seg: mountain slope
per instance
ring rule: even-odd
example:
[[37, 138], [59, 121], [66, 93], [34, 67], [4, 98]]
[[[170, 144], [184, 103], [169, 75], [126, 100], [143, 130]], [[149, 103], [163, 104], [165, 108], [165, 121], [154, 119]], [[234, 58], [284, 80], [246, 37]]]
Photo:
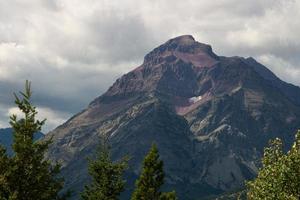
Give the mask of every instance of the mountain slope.
[[275, 137], [282, 137], [289, 145], [293, 138], [293, 134], [300, 125], [299, 88], [283, 82], [265, 67], [257, 62], [252, 58], [230, 57], [217, 56], [212, 50], [211, 46], [196, 42], [192, 36], [186, 35], [169, 40], [146, 55], [142, 65], [118, 79], [103, 95], [97, 98], [84, 110], [53, 131], [49, 133], [47, 137], [53, 137], [54, 143], [49, 152], [49, 157], [55, 161], [60, 161], [63, 165], [63, 173], [66, 178], [68, 188], [72, 188], [76, 191], [80, 191], [87, 180], [86, 157], [92, 155], [99, 140], [98, 136], [102, 134], [109, 137], [112, 148], [112, 153], [114, 160], [120, 158], [124, 155], [131, 155], [130, 169], [127, 173], [130, 189], [123, 194], [123, 199], [128, 199], [134, 180], [138, 175], [142, 160], [153, 141], [157, 143], [161, 156], [164, 161], [167, 174], [166, 188], [175, 188], [181, 199], [200, 199], [204, 197], [240, 188], [243, 184], [245, 179], [253, 178], [256, 174], [263, 148], [269, 139]]

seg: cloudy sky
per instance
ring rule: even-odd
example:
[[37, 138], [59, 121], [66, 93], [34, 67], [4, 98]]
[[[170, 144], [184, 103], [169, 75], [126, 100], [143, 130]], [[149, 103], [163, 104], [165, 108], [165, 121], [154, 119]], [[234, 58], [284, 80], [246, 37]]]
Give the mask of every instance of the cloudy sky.
[[129, 71], [142, 63], [144, 55], [158, 45], [175, 36], [186, 34], [192, 34], [197, 41], [211, 44], [216, 54], [228, 56], [236, 55], [248, 57], [252, 56], [267, 66], [282, 79], [293, 84], [300, 85], [300, 9], [300, 0], [187, 0], [181, 1], [167, 0], [22, 0], [0, 0], [0, 127], [8, 127], [8, 116], [18, 110], [14, 107], [12, 93], [21, 90], [26, 79], [32, 80], [34, 95], [34, 103], [38, 106], [41, 118], [46, 117], [48, 121], [44, 133], [64, 122], [69, 117], [85, 108], [90, 101], [101, 94], [122, 74]]

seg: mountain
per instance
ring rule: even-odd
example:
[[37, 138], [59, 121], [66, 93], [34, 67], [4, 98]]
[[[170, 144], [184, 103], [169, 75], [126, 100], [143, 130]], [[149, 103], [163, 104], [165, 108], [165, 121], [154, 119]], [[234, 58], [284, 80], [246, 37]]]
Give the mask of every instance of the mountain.
[[[145, 56], [143, 64], [120, 78], [102, 95], [91, 102], [88, 107], [48, 134], [47, 137], [53, 137], [54, 142], [49, 151], [48, 155], [51, 160], [61, 162], [63, 166], [62, 172], [66, 179], [66, 187], [78, 192], [89, 179], [87, 175], [87, 167], [86, 156], [92, 156], [99, 141], [99, 135], [105, 135], [109, 138], [113, 158], [117, 160], [125, 155], [131, 155], [130, 168], [127, 172], [128, 186], [132, 189], [134, 181], [138, 175], [143, 158], [153, 142], [157, 143], [167, 173], [165, 189], [176, 189], [181, 200], [200, 199], [230, 191], [237, 190], [243, 186], [245, 180], [255, 177], [259, 166], [263, 148], [271, 138], [280, 137], [288, 144], [292, 142], [296, 129], [300, 127], [300, 88], [284, 82], [275, 76], [272, 72], [252, 58], [232, 57], [219, 56], [214, 53], [210, 45], [199, 43], [191, 35], [184, 35], [170, 40], [155, 49]], [[130, 194], [130, 189], [122, 194], [122, 199], [127, 199]], [[77, 199], [76, 192], [73, 199]]]
[[[12, 128], [3, 128], [5, 129], [0, 129], [0, 145], [3, 145], [6, 149], [8, 154], [11, 155], [13, 154], [12, 146], [13, 140], [13, 132]], [[44, 138], [44, 134], [40, 132], [39, 132], [35, 134], [35, 140], [38, 140]]]

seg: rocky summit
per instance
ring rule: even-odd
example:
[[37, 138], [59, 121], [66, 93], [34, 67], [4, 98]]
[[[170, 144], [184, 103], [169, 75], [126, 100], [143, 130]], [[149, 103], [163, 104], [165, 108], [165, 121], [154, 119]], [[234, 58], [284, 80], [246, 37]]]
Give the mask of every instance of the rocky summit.
[[[282, 81], [269, 70], [252, 58], [218, 56], [213, 51], [211, 46], [197, 42], [191, 35], [184, 35], [170, 40], [155, 49], [145, 56], [143, 64], [120, 78], [102, 95], [94, 100], [82, 111], [48, 134], [47, 137], [53, 137], [53, 142], [48, 155], [52, 160], [61, 162], [63, 166], [62, 172], [66, 180], [66, 187], [75, 191], [72, 199], [78, 199], [76, 192], [81, 191], [84, 185], [89, 179], [87, 173], [87, 157], [92, 156], [99, 141], [99, 135], [104, 135], [109, 138], [113, 158], [116, 160], [125, 155], [130, 155], [130, 167], [126, 174], [128, 182], [128, 187], [132, 189], [134, 181], [139, 173], [143, 158], [154, 141], [157, 145], [165, 165], [166, 177], [165, 189], [175, 189], [181, 200], [202, 199], [209, 196], [238, 189], [243, 187], [244, 181], [252, 178], [256, 175], [263, 149], [269, 139], [276, 137], [282, 138], [287, 144], [291, 144], [295, 132], [300, 126], [300, 88]], [[130, 189], [122, 194], [122, 199], [129, 199]]]

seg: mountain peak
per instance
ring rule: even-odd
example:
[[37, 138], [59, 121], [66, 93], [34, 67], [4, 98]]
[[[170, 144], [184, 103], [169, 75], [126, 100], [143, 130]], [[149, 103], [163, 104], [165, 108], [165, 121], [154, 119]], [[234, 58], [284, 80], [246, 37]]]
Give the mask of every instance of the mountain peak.
[[201, 43], [196, 41], [193, 36], [189, 35], [183, 35], [171, 39], [166, 42], [153, 50], [145, 56], [144, 63], [151, 63], [151, 65], [160, 63], [166, 59], [164, 58], [168, 58], [168, 60], [176, 60], [177, 58], [186, 62], [190, 62], [197, 67], [202, 67], [206, 66], [207, 67], [212, 65], [216, 63], [219, 58], [213, 51], [211, 46], [207, 44]]
[[185, 45], [190, 45], [196, 42], [193, 36], [191, 35], [181, 35], [183, 36], [179, 36], [169, 40], [169, 42], [174, 42], [178, 44]]
[[[109, 139], [113, 160], [120, 160], [125, 154], [131, 157], [128, 173], [128, 182], [132, 184], [140, 172], [140, 162], [154, 141], [160, 150], [166, 171], [166, 187], [176, 188], [180, 199], [203, 199], [209, 196], [234, 190], [242, 187], [246, 179], [251, 179], [255, 176], [260, 165], [257, 161], [263, 154], [263, 148], [270, 138], [281, 137], [288, 145], [293, 140], [292, 135], [286, 134], [295, 132], [300, 123], [300, 88], [286, 83], [277, 78], [271, 71], [251, 58], [216, 56], [209, 45], [197, 42], [192, 36], [185, 35], [171, 39], [155, 49], [145, 57], [145, 61], [141, 66], [119, 78], [107, 92], [93, 101], [87, 108], [47, 135], [48, 139], [53, 137], [53, 142], [49, 151], [49, 159], [62, 163], [67, 189], [80, 192], [88, 180], [88, 171], [85, 158], [92, 156], [101, 135]], [[131, 191], [127, 190], [120, 199], [129, 199]], [[80, 198], [76, 195], [73, 199]]]

